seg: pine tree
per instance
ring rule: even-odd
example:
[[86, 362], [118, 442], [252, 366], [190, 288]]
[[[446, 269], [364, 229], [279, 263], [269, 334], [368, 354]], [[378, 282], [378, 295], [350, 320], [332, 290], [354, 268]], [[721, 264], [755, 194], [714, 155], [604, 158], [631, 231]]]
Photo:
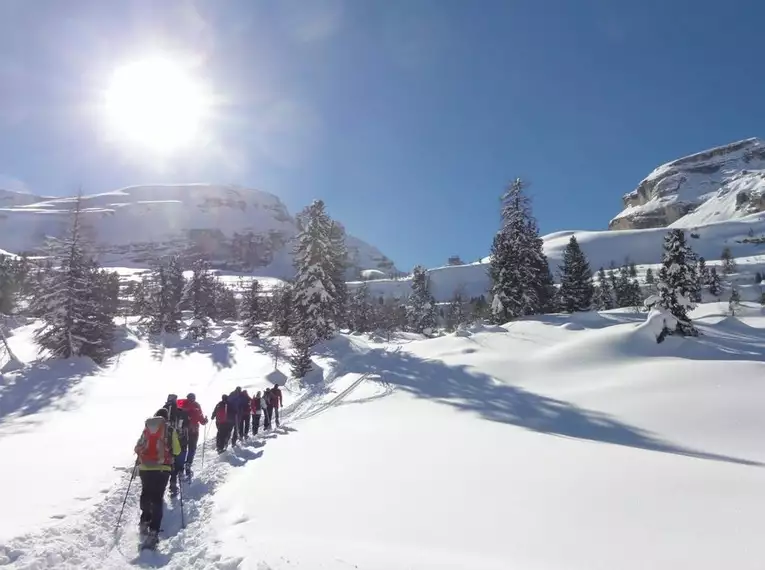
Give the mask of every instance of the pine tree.
[[570, 240], [564, 251], [561, 269], [561, 283], [559, 297], [562, 310], [569, 313], [589, 310], [592, 304], [593, 292], [592, 273], [588, 262], [575, 237], [571, 236]]
[[361, 333], [365, 333], [371, 331], [374, 326], [375, 322], [374, 308], [369, 299], [368, 286], [365, 281], [354, 293], [351, 299], [349, 310], [349, 318], [351, 330]]
[[192, 269], [193, 273], [183, 292], [183, 302], [188, 305], [192, 314], [192, 322], [189, 328], [189, 337], [193, 339], [201, 339], [206, 337], [210, 327], [211, 317], [215, 312], [215, 281], [205, 260], [199, 259], [193, 263]]
[[722, 292], [722, 287], [721, 280], [717, 271], [716, 267], [712, 267], [711, 269], [708, 287], [709, 293], [713, 296], [719, 298]]
[[292, 336], [292, 343], [293, 353], [291, 363], [291, 373], [294, 378], [303, 378], [312, 368], [311, 352], [315, 342], [315, 336], [311, 334], [305, 326], [297, 326]]
[[495, 236], [492, 246], [492, 253], [489, 271], [492, 283], [492, 316], [494, 321], [500, 323], [522, 316], [542, 313], [554, 304], [554, 295], [552, 278], [547, 260], [542, 248], [543, 243], [539, 236], [538, 226], [531, 212], [530, 200], [524, 191], [525, 185], [520, 179], [516, 179], [502, 198], [502, 226]]
[[19, 286], [16, 275], [14, 275], [12, 260], [8, 257], [4, 256], [0, 256], [0, 314], [9, 315], [13, 313], [17, 303], [17, 297]]
[[655, 284], [655, 280], [653, 271], [651, 267], [650, 267], [646, 269], [645, 279], [645, 283], [648, 285], [653, 285]]
[[259, 339], [262, 333], [265, 319], [265, 309], [262, 296], [262, 290], [258, 280], [253, 279], [248, 287], [241, 287], [244, 290], [242, 299], [241, 310], [242, 323], [241, 325], [242, 335], [249, 340]]
[[710, 271], [707, 265], [704, 257], [699, 257], [698, 261], [697, 270], [698, 275], [701, 286], [708, 286], [710, 279]]
[[613, 309], [615, 305], [613, 293], [610, 281], [606, 275], [605, 270], [601, 267], [598, 271], [598, 285], [595, 290], [594, 299], [594, 304], [598, 310], [606, 310]]
[[150, 332], [154, 334], [169, 333], [179, 333], [182, 316], [181, 308], [185, 281], [179, 259], [176, 255], [164, 262], [156, 258], [151, 262], [149, 275], [144, 283], [144, 289], [146, 293], [146, 301]]
[[694, 281], [693, 281], [690, 293], [690, 299], [693, 303], [697, 304], [702, 302], [703, 275], [702, 271], [706, 269], [706, 266], [701, 263], [701, 257], [696, 262], [694, 269]]
[[217, 321], [230, 320], [228, 321], [237, 320], [238, 316], [238, 310], [236, 297], [233, 289], [227, 286], [220, 280], [214, 281], [214, 302], [215, 308], [214, 315], [210, 316]]
[[430, 293], [427, 274], [424, 268], [420, 266], [416, 266], [413, 271], [411, 286], [412, 290], [406, 306], [407, 323], [408, 329], [414, 332], [429, 335], [434, 332], [436, 325], [436, 306], [435, 301]]
[[297, 272], [294, 285], [294, 303], [301, 313], [294, 326], [304, 328], [306, 342], [312, 339], [313, 344], [321, 340], [330, 339], [337, 325], [336, 319], [338, 312], [335, 285], [337, 267], [330, 237], [331, 222], [325, 211], [323, 201], [316, 200], [298, 216], [299, 230], [294, 251], [294, 261]]
[[762, 273], [758, 271], [755, 276], [755, 283], [759, 285], [762, 282], [763, 278]]
[[337, 222], [331, 219], [329, 230], [329, 247], [331, 268], [330, 272], [334, 290], [334, 321], [338, 327], [345, 327], [348, 321], [347, 312], [349, 301], [349, 295], [345, 279], [349, 264], [345, 229]]
[[740, 295], [736, 287], [732, 286], [729, 302], [729, 311], [731, 316], [735, 316], [735, 311], [740, 305], [741, 300]]
[[470, 306], [470, 317], [472, 321], [477, 321], [488, 320], [491, 316], [491, 308], [483, 294], [475, 298], [471, 299]]
[[462, 291], [457, 290], [450, 301], [445, 314], [446, 326], [447, 330], [452, 331], [467, 323], [466, 305]]
[[148, 295], [148, 290], [150, 289], [149, 280], [145, 275], [141, 280], [137, 282], [133, 289], [132, 296], [131, 310], [129, 311], [134, 315], [139, 316], [139, 322], [149, 317], [150, 315], [150, 305]]
[[686, 243], [685, 235], [682, 230], [675, 229], [668, 232], [664, 240], [664, 251], [662, 259], [662, 266], [659, 272], [659, 305], [673, 315], [677, 322], [675, 330], [666, 330], [666, 334], [697, 335], [698, 333], [688, 317], [687, 311], [693, 309], [694, 305], [690, 298], [691, 293], [697, 279], [693, 262], [695, 256], [691, 249]]
[[637, 278], [638, 274], [636, 266], [637, 265], [633, 262], [629, 261], [627, 262], [629, 269], [629, 275], [632, 279]]
[[724, 274], [728, 275], [734, 273], [736, 270], [736, 263], [731, 251], [729, 247], [725, 247], [722, 252], [721, 257], [723, 269]]
[[272, 334], [279, 336], [290, 336], [294, 327], [293, 294], [293, 287], [286, 283], [274, 289], [269, 306], [270, 319], [272, 323]]
[[42, 318], [44, 324], [36, 331], [35, 340], [42, 349], [46, 349], [52, 357], [67, 358], [86, 355], [98, 363], [104, 362], [111, 353], [114, 334], [114, 312], [109, 313], [110, 305], [104, 294], [105, 288], [102, 284], [105, 280], [99, 273], [97, 264], [86, 256], [81, 223], [81, 199], [78, 195], [71, 216], [69, 234], [62, 239], [49, 241], [49, 256], [55, 266], [44, 274], [38, 290], [34, 291], [32, 312]]

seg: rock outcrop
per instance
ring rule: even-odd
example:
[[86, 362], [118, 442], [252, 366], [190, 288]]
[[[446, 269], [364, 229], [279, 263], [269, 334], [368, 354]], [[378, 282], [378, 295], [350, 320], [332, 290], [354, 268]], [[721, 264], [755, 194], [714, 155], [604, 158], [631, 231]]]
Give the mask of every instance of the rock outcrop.
[[671, 226], [690, 227], [702, 223], [709, 223], [741, 217], [765, 209], [765, 142], [755, 137], [688, 156], [660, 166], [639, 184], [637, 188], [623, 197], [625, 209], [610, 222], [609, 228], [614, 230], [651, 228]]

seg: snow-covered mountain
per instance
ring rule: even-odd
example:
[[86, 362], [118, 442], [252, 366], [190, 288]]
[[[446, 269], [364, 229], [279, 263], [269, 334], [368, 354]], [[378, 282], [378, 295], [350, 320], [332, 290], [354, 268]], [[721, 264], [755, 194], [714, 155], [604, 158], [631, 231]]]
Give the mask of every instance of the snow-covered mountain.
[[[173, 253], [193, 255], [204, 253], [216, 267], [285, 278], [292, 276], [293, 272], [289, 243], [296, 233], [296, 222], [279, 198], [267, 192], [235, 186], [203, 184], [161, 185], [127, 187], [119, 191], [83, 196], [84, 221], [103, 264], [144, 265], [152, 256]], [[66, 228], [74, 197], [47, 198], [3, 190], [0, 195], [0, 242], [4, 249], [13, 252], [39, 252], [47, 236], [60, 235]], [[358, 276], [361, 270], [378, 269], [388, 272], [395, 270], [392, 262], [376, 248], [353, 236], [347, 238], [351, 264], [348, 277]]]
[[765, 210], [765, 142], [757, 138], [751, 138], [691, 155], [665, 164], [657, 168], [639, 184], [637, 188], [623, 197], [624, 209], [609, 223], [609, 228], [615, 230], [652, 228], [669, 226], [690, 228], [699, 225], [739, 218]]

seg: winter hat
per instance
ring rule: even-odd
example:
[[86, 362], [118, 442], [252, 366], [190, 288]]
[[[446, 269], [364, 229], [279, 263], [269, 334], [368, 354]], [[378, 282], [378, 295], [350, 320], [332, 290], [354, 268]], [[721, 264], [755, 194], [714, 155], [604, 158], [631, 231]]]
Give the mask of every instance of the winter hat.
[[168, 413], [167, 409], [163, 408], [161, 408], [153, 415], [156, 417], [161, 417], [165, 419], [166, 421], [168, 418]]
[[222, 401], [227, 401], [228, 397], [228, 395], [227, 394], [223, 394], [222, 397]]
[[187, 395], [187, 399], [193, 402], [194, 400], [195, 402], [196, 397], [194, 393], [190, 393]]

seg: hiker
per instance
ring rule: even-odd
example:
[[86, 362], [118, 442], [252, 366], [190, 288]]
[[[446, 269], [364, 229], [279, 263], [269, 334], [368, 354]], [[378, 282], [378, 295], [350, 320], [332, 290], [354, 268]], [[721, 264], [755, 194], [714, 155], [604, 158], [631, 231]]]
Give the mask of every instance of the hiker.
[[271, 414], [272, 410], [270, 404], [269, 404], [271, 396], [270, 395], [270, 388], [266, 388], [263, 395], [264, 411], [264, 424], [263, 426], [264, 430], [271, 430]]
[[243, 390], [240, 397], [240, 402], [239, 421], [238, 432], [241, 438], [245, 440], [249, 438], [250, 418], [251, 397], [249, 395], [247, 390]]
[[270, 392], [270, 399], [268, 405], [271, 409], [270, 415], [275, 419], [275, 423], [276, 427], [280, 427], [279, 410], [283, 403], [282, 398], [282, 394], [278, 384], [275, 383], [273, 387]]
[[173, 497], [177, 495], [179, 491], [178, 482], [178, 475], [183, 472], [188, 449], [189, 435], [189, 414], [178, 406], [178, 398], [176, 394], [169, 394], [164, 408], [168, 411], [168, 417], [167, 419], [169, 427], [177, 433], [182, 452], [176, 456], [172, 466], [169, 485], [170, 496]]
[[185, 460], [185, 475], [189, 480], [192, 475], [191, 467], [196, 453], [199, 437], [200, 425], [206, 425], [209, 419], [204, 415], [200, 405], [197, 401], [194, 393], [189, 393], [185, 400], [178, 400], [178, 406], [187, 413], [189, 417], [188, 432], [188, 441], [187, 452]]
[[171, 429], [168, 424], [168, 410], [162, 407], [153, 417], [146, 420], [144, 430], [134, 449], [138, 457], [137, 462], [142, 488], [140, 498], [140, 514], [139, 531], [147, 546], [153, 548], [157, 542], [163, 514], [163, 497], [168, 483], [174, 460], [181, 452], [181, 446], [177, 432]]
[[259, 390], [251, 400], [250, 406], [252, 415], [252, 429], [253, 435], [257, 435], [259, 427], [261, 415], [265, 407], [264, 400], [261, 396], [261, 392]]
[[220, 401], [215, 407], [212, 413], [215, 420], [217, 429], [216, 440], [216, 448], [219, 453], [223, 453], [227, 447], [233, 426], [234, 419], [234, 415], [228, 400], [230, 396], [223, 394]]
[[239, 418], [241, 410], [241, 403], [242, 391], [241, 387], [237, 386], [234, 391], [229, 394], [228, 398], [229, 410], [232, 416], [233, 428], [231, 437], [232, 445], [235, 446], [240, 435], [238, 432], [239, 428]]

